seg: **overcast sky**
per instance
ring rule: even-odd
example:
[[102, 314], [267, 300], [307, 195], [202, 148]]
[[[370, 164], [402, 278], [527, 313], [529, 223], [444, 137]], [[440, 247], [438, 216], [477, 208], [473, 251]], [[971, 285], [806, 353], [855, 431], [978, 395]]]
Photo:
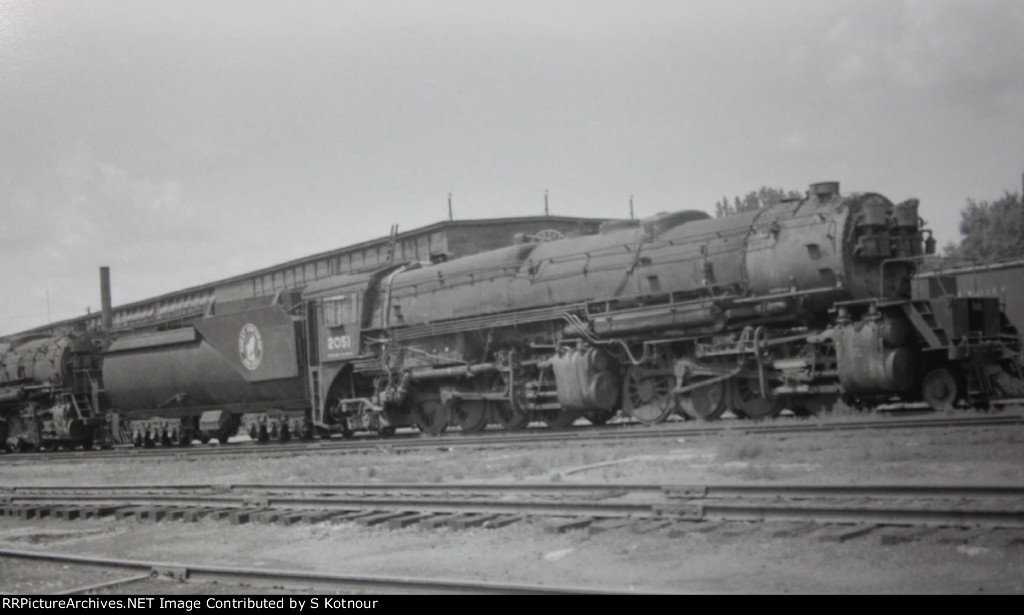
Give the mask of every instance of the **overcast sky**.
[[547, 189], [553, 214], [626, 217], [631, 194], [639, 216], [680, 209], [713, 209], [715, 201], [767, 186], [803, 191], [812, 181], [839, 180], [844, 192], [877, 191], [896, 201], [915, 196], [941, 244], [958, 239], [959, 212], [968, 197], [989, 200], [1020, 190], [1024, 159], [1024, 3], [1019, 0], [472, 0], [342, 1], [0, 0], [0, 335], [47, 323], [64, 319], [99, 308], [98, 267], [111, 266], [115, 306], [387, 234], [391, 223], [407, 230], [446, 218], [449, 191], [457, 218], [541, 214]]

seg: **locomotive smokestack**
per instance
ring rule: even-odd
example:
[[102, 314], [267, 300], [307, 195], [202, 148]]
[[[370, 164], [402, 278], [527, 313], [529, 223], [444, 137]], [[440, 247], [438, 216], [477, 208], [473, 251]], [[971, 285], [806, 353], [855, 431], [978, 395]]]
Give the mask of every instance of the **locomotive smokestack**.
[[110, 274], [109, 267], [103, 266], [100, 269], [101, 298], [102, 312], [102, 326], [105, 331], [111, 330], [112, 326], [112, 306], [111, 297]]

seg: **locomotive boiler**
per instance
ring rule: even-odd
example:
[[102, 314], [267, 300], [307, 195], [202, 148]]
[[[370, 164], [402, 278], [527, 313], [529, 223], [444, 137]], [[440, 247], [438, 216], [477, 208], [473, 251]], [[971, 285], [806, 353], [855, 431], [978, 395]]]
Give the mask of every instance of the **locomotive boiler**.
[[508, 247], [435, 265], [406, 264], [360, 275], [332, 277], [309, 286], [302, 297], [315, 306], [308, 324], [315, 398], [313, 421], [348, 433], [360, 429], [388, 430], [412, 423], [433, 434], [453, 423], [470, 432], [494, 422], [515, 429], [535, 418], [560, 427], [581, 418], [603, 423], [620, 411], [645, 423], [658, 423], [674, 412], [688, 418], [715, 419], [728, 409], [744, 417], [769, 417], [788, 407], [798, 412], [819, 412], [840, 399], [865, 405], [898, 397], [948, 409], [961, 400], [983, 403], [995, 394], [1004, 374], [1016, 377], [1017, 339], [994, 298], [913, 299], [910, 282], [920, 259], [935, 248], [929, 232], [922, 227], [914, 198], [897, 204], [878, 194], [840, 195], [837, 182], [813, 184], [804, 198], [717, 220], [693, 210], [662, 214], [640, 221], [609, 221], [595, 234], [546, 242], [520, 241]]

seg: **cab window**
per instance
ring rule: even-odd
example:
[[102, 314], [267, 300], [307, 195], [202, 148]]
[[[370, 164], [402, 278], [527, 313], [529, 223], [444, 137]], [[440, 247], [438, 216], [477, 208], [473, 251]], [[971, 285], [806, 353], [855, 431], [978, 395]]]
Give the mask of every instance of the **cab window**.
[[358, 295], [354, 293], [324, 299], [324, 322], [327, 327], [337, 327], [358, 322]]

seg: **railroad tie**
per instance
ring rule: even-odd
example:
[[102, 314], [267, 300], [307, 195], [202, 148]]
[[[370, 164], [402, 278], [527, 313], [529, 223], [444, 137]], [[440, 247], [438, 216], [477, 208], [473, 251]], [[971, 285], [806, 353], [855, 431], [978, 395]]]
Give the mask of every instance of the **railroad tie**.
[[941, 544], [952, 545], [965, 545], [988, 533], [989, 529], [979, 528], [940, 528], [935, 537], [936, 541]]
[[213, 508], [208, 512], [207, 517], [214, 520], [218, 520], [229, 519], [232, 514], [238, 510], [234, 508]]
[[677, 524], [668, 531], [668, 538], [681, 538], [690, 535], [696, 535], [708, 533], [719, 529], [727, 524], [724, 522], [699, 522], [695, 523]]
[[212, 507], [192, 507], [192, 508], [181, 509], [181, 519], [185, 522], [191, 523], [196, 522], [206, 517], [216, 510], [218, 510]]
[[389, 522], [390, 520], [417, 514], [413, 511], [389, 511], [360, 517], [355, 520], [358, 525], [370, 527]]
[[147, 508], [139, 512], [137, 516], [141, 520], [158, 522], [168, 516], [169, 510], [165, 508], [160, 507], [158, 508]]
[[261, 524], [269, 524], [278, 523], [281, 518], [290, 511], [274, 510], [264, 510], [253, 515], [252, 520], [253, 522]]
[[135, 506], [126, 507], [118, 508], [115, 512], [115, 519], [122, 520], [132, 517], [137, 517], [142, 514], [143, 511], [149, 510], [149, 507]]
[[307, 511], [299, 514], [299, 519], [301, 522], [310, 524], [322, 522], [335, 514], [334, 512], [316, 511]]
[[674, 524], [673, 520], [662, 519], [660, 520], [655, 520], [639, 521], [633, 524], [630, 528], [630, 532], [636, 534], [643, 534], [653, 532]]
[[166, 519], [171, 521], [182, 520], [186, 512], [192, 509], [176, 507], [174, 508], [168, 509]]
[[863, 525], [845, 526], [830, 526], [824, 530], [822, 534], [818, 536], [819, 540], [825, 542], [835, 542], [842, 543], [866, 535], [880, 526], [872, 524], [861, 524]]
[[469, 516], [449, 520], [448, 527], [453, 530], [460, 530], [472, 527], [481, 526], [487, 522], [498, 517], [498, 513], [489, 513], [485, 514], [472, 514]]
[[244, 524], [254, 519], [256, 515], [264, 511], [264, 509], [242, 508], [244, 509], [238, 509], [228, 514], [230, 523], [234, 525]]
[[70, 506], [56, 507], [52, 512], [54, 518], [65, 520], [73, 520], [78, 518], [82, 515], [82, 511], [80, 507]]
[[16, 511], [18, 517], [22, 519], [26, 519], [41, 518], [49, 515], [49, 510], [44, 507], [42, 507], [35, 505], [21, 505]]
[[293, 525], [300, 522], [305, 521], [305, 512], [297, 511], [284, 511], [277, 516], [274, 522], [280, 525], [287, 526]]
[[496, 518], [484, 523], [482, 527], [485, 529], [498, 529], [524, 520], [528, 517], [524, 515], [511, 514], [509, 515], [501, 515]]
[[769, 536], [772, 538], [792, 538], [814, 531], [821, 526], [815, 522], [782, 522], [780, 527], [776, 527]]
[[331, 515], [329, 519], [331, 523], [339, 523], [351, 521], [355, 521], [361, 518], [378, 514], [385, 511], [377, 510], [357, 510], [353, 511], [342, 511]]
[[426, 512], [424, 513], [415, 513], [409, 516], [405, 516], [391, 519], [387, 522], [389, 529], [401, 529], [420, 522], [425, 519], [435, 516], [438, 513], [430, 512]]
[[420, 522], [421, 526], [428, 529], [434, 529], [442, 526], [446, 526], [451, 521], [468, 515], [470, 513], [451, 513], [447, 514], [443, 514], [435, 515]]
[[596, 520], [592, 517], [580, 517], [582, 518], [564, 519], [560, 519], [554, 520], [545, 525], [544, 530], [547, 533], [563, 533], [572, 530], [587, 527]]
[[607, 519], [595, 522], [588, 527], [588, 535], [595, 535], [611, 531], [623, 529], [636, 522], [634, 519], [622, 518], [616, 519]]
[[882, 545], [888, 546], [919, 541], [924, 538], [930, 537], [936, 534], [942, 528], [934, 527], [918, 528], [900, 527], [892, 527], [888, 528], [884, 528], [880, 536], [880, 541]]

